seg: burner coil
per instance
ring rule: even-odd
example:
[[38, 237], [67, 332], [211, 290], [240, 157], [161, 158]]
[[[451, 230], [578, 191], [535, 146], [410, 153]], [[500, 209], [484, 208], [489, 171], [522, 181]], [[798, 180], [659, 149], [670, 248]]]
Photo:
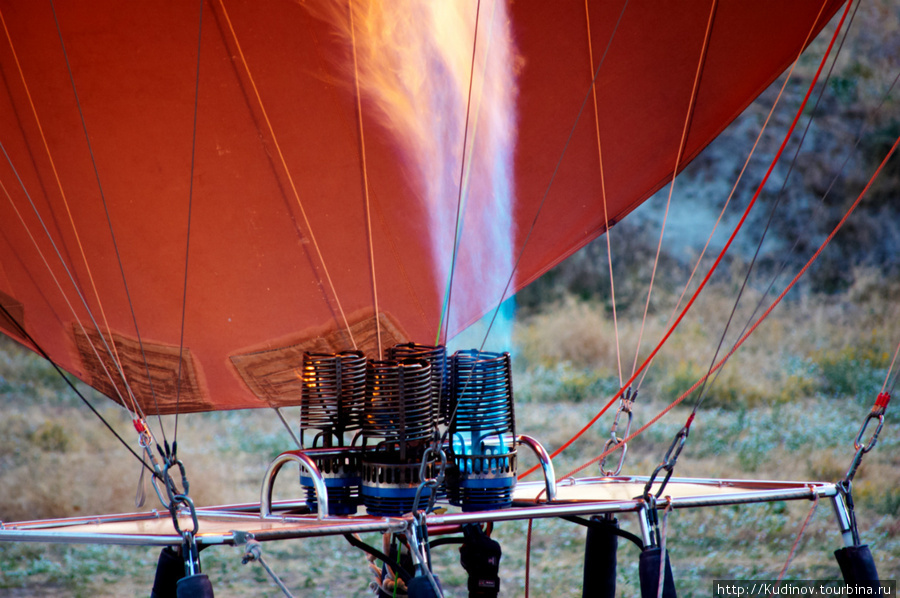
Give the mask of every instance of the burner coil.
[[419, 344], [410, 342], [396, 345], [388, 349], [388, 359], [399, 360], [413, 358], [426, 360], [431, 365], [432, 379], [432, 394], [433, 416], [438, 424], [441, 423], [446, 424], [449, 419], [449, 385], [448, 364], [446, 349], [443, 345], [433, 346]]
[[406, 445], [432, 438], [435, 426], [432, 407], [431, 368], [428, 362], [422, 359], [402, 359], [404, 360], [369, 361], [366, 370], [365, 402], [363, 412], [362, 431], [364, 438], [377, 438], [387, 442], [400, 443], [400, 451], [405, 458]]
[[361, 427], [365, 396], [366, 361], [361, 351], [346, 351], [335, 354], [304, 353], [301, 371], [302, 393], [300, 429], [319, 429], [322, 433], [324, 446], [331, 446], [333, 440], [342, 446], [344, 432], [355, 430]]
[[452, 471], [448, 474], [447, 489], [450, 502], [466, 511], [488, 510], [504, 508], [512, 505], [512, 492], [515, 486], [517, 461], [515, 445], [512, 440], [515, 436], [515, 422], [510, 357], [508, 353], [496, 353], [472, 350], [456, 352], [450, 360], [450, 417], [449, 425]]

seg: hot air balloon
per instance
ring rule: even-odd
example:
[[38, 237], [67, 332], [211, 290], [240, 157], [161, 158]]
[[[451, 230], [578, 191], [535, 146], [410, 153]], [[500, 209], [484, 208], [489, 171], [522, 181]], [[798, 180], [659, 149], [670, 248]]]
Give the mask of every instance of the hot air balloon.
[[[1, 2], [0, 164], [0, 330], [131, 411], [142, 448], [156, 459], [157, 493], [173, 515], [135, 515], [140, 533], [124, 521], [111, 528], [75, 521], [59, 529], [6, 523], [0, 540], [117, 542], [181, 548], [169, 554], [185, 595], [212, 595], [196, 547], [365, 531], [405, 535], [414, 558], [409, 595], [439, 595], [438, 583], [419, 559], [429, 526], [634, 511], [643, 513], [645, 548], [657, 547], [655, 511], [678, 499], [683, 507], [767, 499], [830, 498], [845, 518], [840, 490], [835, 484], [699, 483], [648, 503], [638, 499], [645, 480], [629, 482], [627, 501], [556, 490], [550, 460], [538, 442], [515, 434], [506, 356], [478, 350], [453, 356], [426, 353], [441, 346], [622, 219], [670, 181], [792, 63], [844, 5], [836, 0], [781, 2], [412, 2], [304, 0], [129, 3], [102, 1]], [[196, 509], [178, 478], [180, 465], [168, 446], [157, 452], [152, 418], [158, 415], [300, 406], [306, 424], [321, 431], [317, 446], [287, 453], [270, 467], [256, 511]], [[275, 516], [271, 493], [273, 479], [288, 462], [299, 462], [314, 514]], [[426, 515], [417, 509], [445, 499], [437, 486], [415, 488], [444, 473], [439, 456], [441, 441], [456, 458], [456, 515]], [[544, 465], [545, 481], [515, 489], [514, 445], [534, 449]], [[381, 476], [399, 466], [416, 481], [398, 509]], [[362, 490], [345, 491], [369, 509], [328, 510], [349, 485], [356, 458], [363, 459]], [[324, 401], [331, 383], [346, 391], [339, 419]], [[484, 429], [484, 402], [499, 405], [503, 422]], [[375, 461], [366, 471], [365, 459], [386, 443], [399, 452]], [[468, 546], [490, 546], [477, 529], [467, 528]], [[400, 386], [416, 399], [388, 402]], [[343, 438], [362, 429], [359, 444]], [[473, 455], [460, 447], [482, 444]]]

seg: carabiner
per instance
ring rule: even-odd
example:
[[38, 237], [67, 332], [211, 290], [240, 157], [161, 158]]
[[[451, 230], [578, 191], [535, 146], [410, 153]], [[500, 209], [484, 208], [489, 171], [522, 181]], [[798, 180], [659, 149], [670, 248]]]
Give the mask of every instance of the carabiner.
[[599, 468], [601, 475], [605, 477], [619, 475], [623, 466], [627, 450], [627, 443], [623, 442], [621, 438], [614, 437], [607, 440], [603, 448], [604, 454], [612, 448], [614, 451], [621, 447], [621, 452], [619, 460], [615, 469], [613, 470], [606, 470], [604, 466], [609, 455], [606, 456], [600, 461]]
[[[880, 413], [875, 408], [864, 421], [854, 442], [854, 448], [864, 454], [870, 451], [875, 446], [878, 437], [882, 429], [884, 421], [884, 414], [882, 409]], [[878, 419], [878, 424], [874, 432], [865, 445], [861, 443], [862, 438], [869, 423], [873, 419]]]

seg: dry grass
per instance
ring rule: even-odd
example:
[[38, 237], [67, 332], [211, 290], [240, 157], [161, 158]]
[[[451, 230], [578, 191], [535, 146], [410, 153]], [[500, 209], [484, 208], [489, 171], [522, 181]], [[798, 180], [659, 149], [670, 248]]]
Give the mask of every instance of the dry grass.
[[[74, 407], [63, 408], [48, 416], [46, 409], [26, 408], [14, 412], [6, 405], [6, 415], [0, 423], [0, 460], [4, 464], [0, 476], [0, 520], [11, 521], [86, 515], [107, 512], [133, 511], [136, 507], [135, 498], [138, 492], [141, 466], [91, 414]], [[221, 504], [229, 501], [258, 499], [257, 493], [244, 491], [249, 475], [245, 477], [242, 464], [247, 460], [241, 456], [225, 461], [219, 447], [211, 448], [206, 424], [184, 417], [180, 434], [187, 442], [181, 442], [180, 458], [190, 464], [191, 495], [199, 505]], [[130, 420], [123, 411], [109, 408], [104, 415], [123, 437], [134, 441]], [[148, 476], [143, 485], [149, 497], [153, 495]], [[253, 458], [252, 469], [260, 465]], [[232, 487], [229, 478], [238, 483]]]
[[[861, 272], [846, 296], [802, 296], [782, 301], [722, 368], [705, 401], [708, 405], [737, 407], [788, 401], [822, 392], [845, 395], [871, 389], [871, 384], [859, 389], [850, 369], [858, 369], [861, 376], [881, 374], [879, 388], [900, 334], [900, 304], [884, 299], [900, 295], [900, 285], [885, 283], [870, 272]], [[579, 370], [589, 370], [594, 377], [619, 380], [617, 363], [622, 362], [622, 378], [627, 380], [633, 371], [638, 337], [642, 343], [637, 364], [641, 365], [671, 324], [678, 296], [659, 297], [657, 312], [651, 313], [641, 332], [640, 314], [620, 315], [617, 344], [611, 316], [601, 305], [568, 300], [519, 324], [516, 333], [519, 359], [525, 369], [562, 363]], [[735, 282], [706, 289], [647, 369], [644, 390], [664, 400], [675, 400], [708, 370], [714, 356], [720, 361], [773, 301], [773, 295], [760, 302], [760, 293], [749, 288], [736, 311], [721, 349], [715, 353], [735, 301]], [[863, 402], [875, 399], [873, 394], [859, 397]], [[615, 356], [618, 343], [621, 357]]]
[[[854, 291], [857, 304], [808, 296], [782, 305], [735, 356], [710, 391], [675, 473], [682, 476], [836, 480], [842, 476], [852, 454], [852, 440], [874, 397], [867, 390], [882, 383], [888, 358], [900, 333], [900, 308], [863, 277]], [[79, 403], [69, 398], [41, 367], [6, 343], [0, 345], [3, 417], [0, 421], [0, 519], [13, 520], [133, 510], [139, 466]], [[601, 306], [570, 300], [516, 324], [517, 430], [539, 438], [550, 451], [562, 444], [600, 408], [618, 387], [615, 338], [608, 313]], [[704, 596], [714, 576], [769, 578], [776, 576], [810, 504], [781, 504], [675, 513], [670, 520], [670, 544], [681, 596]], [[193, 498], [201, 505], [257, 500], [260, 480], [268, 460], [292, 444], [274, 414], [262, 411], [206, 414], [180, 418], [178, 452], [187, 465]], [[0, 544], [0, 595], [107, 596], [146, 592], [152, 582], [156, 550]], [[707, 291], [654, 362], [635, 407], [635, 429], [650, 419], [704, 373], [733, 298], [731, 283]], [[889, 420], [877, 449], [867, 456], [854, 485], [863, 537], [873, 545], [883, 577], [896, 577], [900, 568], [900, 447]], [[340, 538], [266, 545], [266, 557], [297, 595], [338, 596], [359, 595], [369, 582], [363, 559]], [[565, 521], [543, 520], [533, 524], [531, 595], [580, 596], [584, 530]], [[226, 548], [204, 551], [204, 569], [215, 579], [217, 595], [281, 595], [258, 566], [241, 567], [238, 553]], [[837, 576], [831, 552], [840, 544], [828, 505], [822, 504], [790, 570], [795, 578]], [[691, 411], [686, 402], [630, 444], [624, 474], [649, 474]], [[525, 523], [498, 524], [495, 532], [505, 548], [501, 567], [505, 597], [524, 594]], [[608, 435], [612, 411], [554, 462], [558, 474], [564, 474], [599, 454]], [[464, 595], [465, 580], [454, 546], [436, 549], [436, 566], [450, 597]], [[624, 373], [629, 374], [641, 321], [632, 313], [624, 313], [619, 326]], [[664, 296], [645, 325], [642, 358], [661, 335], [675, 298]], [[636, 551], [624, 543], [620, 549], [620, 594], [627, 597], [637, 586]], [[91, 398], [129, 441], [135, 437], [125, 412], [102, 399]], [[276, 495], [297, 494], [286, 475]], [[856, 383], [865, 391], [855, 401], [846, 391]], [[164, 417], [165, 430], [171, 435], [175, 421]], [[636, 524], [624, 515], [623, 524], [633, 532]], [[596, 475], [596, 465], [580, 475]], [[735, 320], [743, 325], [747, 312]]]

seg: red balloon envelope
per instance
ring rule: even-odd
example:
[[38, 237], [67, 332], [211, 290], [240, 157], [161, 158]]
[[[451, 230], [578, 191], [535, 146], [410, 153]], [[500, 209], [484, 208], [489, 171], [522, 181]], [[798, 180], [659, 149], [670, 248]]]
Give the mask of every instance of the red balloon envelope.
[[[435, 258], [435, 238], [458, 239], [447, 331], [452, 336], [496, 305], [518, 259], [508, 296], [605, 231], [672, 178], [690, 106], [694, 106], [678, 170], [696, 155], [787, 67], [836, 10], [839, 2], [764, 0], [749, 2], [647, 2], [555, 2], [515, 1], [506, 6], [465, 1], [458, 10], [463, 29], [480, 32], [460, 45], [486, 58], [504, 51], [508, 117], [510, 223], [498, 284], [481, 279], [495, 251], [487, 242], [496, 223], [489, 208], [499, 191], [484, 182], [488, 85], [497, 75], [466, 54], [460, 59], [475, 83], [472, 93], [463, 88], [444, 113], [417, 103], [391, 112], [373, 91], [368, 60], [373, 59], [367, 22], [338, 23], [343, 3], [242, 0], [130, 2], [0, 2], [5, 31], [0, 38], [0, 183], [0, 330], [32, 347], [19, 325], [56, 363], [115, 399], [130, 403], [129, 392], [148, 414], [298, 404], [300, 356], [304, 350], [333, 351], [356, 346], [370, 354], [404, 340], [433, 343], [440, 328], [453, 251]], [[397, 116], [423, 116], [423, 123], [459, 123], [444, 171], [457, 190], [432, 198], [420, 155], [394, 122]], [[452, 62], [420, 61], [417, 76], [433, 83]], [[452, 215], [461, 206], [460, 225], [452, 217], [442, 232], [432, 216], [436, 200]], [[378, 2], [354, 0], [359, 14], [380, 10]], [[440, 37], [446, 22], [438, 20], [424, 41]], [[691, 101], [699, 64], [701, 68], [695, 102]]]

